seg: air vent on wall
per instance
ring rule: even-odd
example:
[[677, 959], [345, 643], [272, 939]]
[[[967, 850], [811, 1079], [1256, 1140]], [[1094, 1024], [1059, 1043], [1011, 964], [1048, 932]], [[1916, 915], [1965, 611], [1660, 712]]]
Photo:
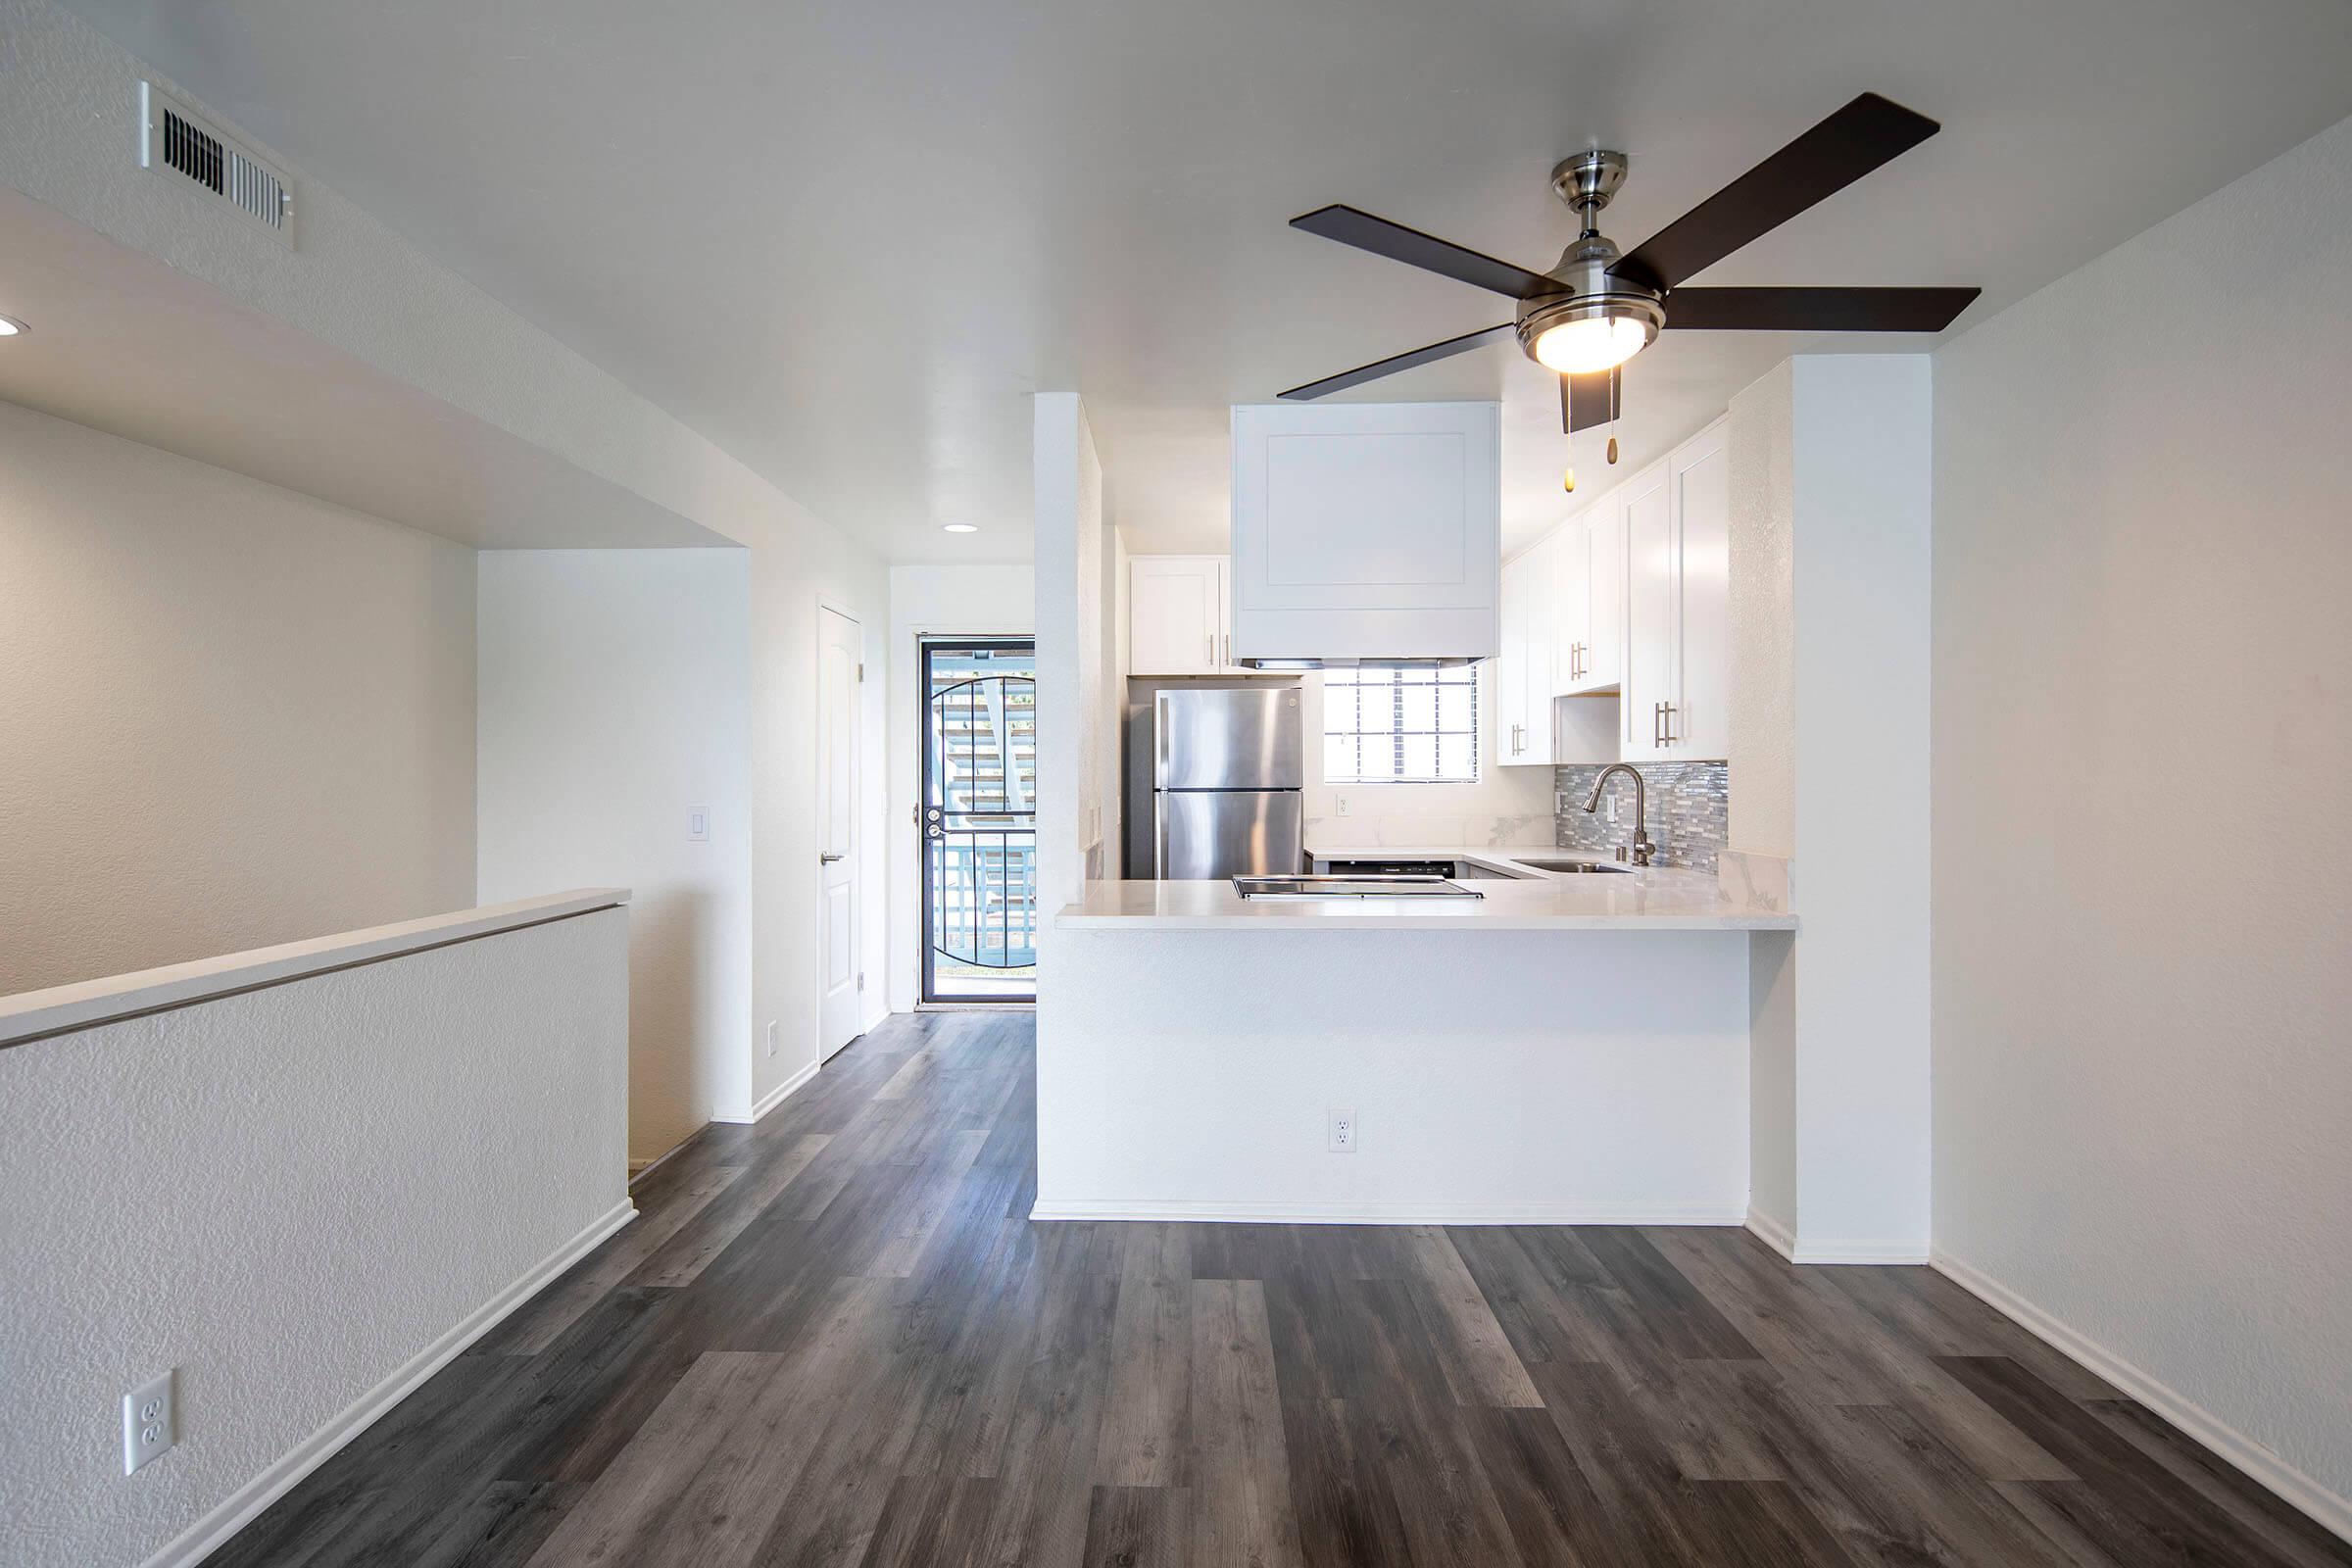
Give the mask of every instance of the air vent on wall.
[[276, 234], [290, 248], [293, 243], [291, 187], [283, 175], [192, 110], [151, 82], [139, 82], [141, 167], [189, 182], [201, 193]]

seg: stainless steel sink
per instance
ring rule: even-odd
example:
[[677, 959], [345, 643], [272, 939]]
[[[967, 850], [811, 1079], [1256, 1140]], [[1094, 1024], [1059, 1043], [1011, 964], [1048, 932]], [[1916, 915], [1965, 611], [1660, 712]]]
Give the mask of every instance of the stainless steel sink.
[[1534, 869], [1551, 873], [1629, 873], [1630, 866], [1600, 860], [1548, 858], [1534, 858], [1516, 857], [1516, 862]]

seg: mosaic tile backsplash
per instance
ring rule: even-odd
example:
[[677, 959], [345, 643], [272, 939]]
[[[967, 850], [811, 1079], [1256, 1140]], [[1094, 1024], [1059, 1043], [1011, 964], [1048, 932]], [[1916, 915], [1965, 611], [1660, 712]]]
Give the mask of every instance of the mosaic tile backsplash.
[[[1647, 832], [1658, 848], [1653, 863], [1713, 871], [1728, 837], [1728, 763], [1721, 760], [1637, 764], [1647, 788]], [[1633, 837], [1633, 792], [1629, 780], [1613, 780], [1598, 811], [1589, 814], [1582, 808], [1604, 764], [1562, 765], [1554, 769], [1555, 842], [1560, 848], [1607, 854]], [[1617, 798], [1619, 818], [1614, 824], [1607, 817], [1609, 797]]]

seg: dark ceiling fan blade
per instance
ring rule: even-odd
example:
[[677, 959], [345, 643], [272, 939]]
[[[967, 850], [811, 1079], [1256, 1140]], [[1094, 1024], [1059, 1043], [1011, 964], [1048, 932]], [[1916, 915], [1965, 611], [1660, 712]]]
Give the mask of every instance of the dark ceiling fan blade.
[[1609, 421], [1619, 369], [1561, 376], [1563, 427], [1570, 434]]
[[1934, 332], [1943, 330], [1981, 292], [1975, 287], [1698, 287], [1675, 289], [1668, 298], [1666, 326], [1670, 329], [1723, 330]]
[[1637, 247], [1610, 268], [1611, 274], [1654, 288], [1669, 289], [1938, 132], [1940, 124], [1874, 93], [1863, 93]]
[[1309, 400], [1465, 352], [1516, 330], [1513, 323], [1502, 323], [1379, 361], [1279, 393], [1280, 399], [1296, 401]]
[[1332, 205], [1291, 220], [1291, 226], [1516, 299], [1562, 291], [1562, 285], [1552, 279], [1344, 205]]

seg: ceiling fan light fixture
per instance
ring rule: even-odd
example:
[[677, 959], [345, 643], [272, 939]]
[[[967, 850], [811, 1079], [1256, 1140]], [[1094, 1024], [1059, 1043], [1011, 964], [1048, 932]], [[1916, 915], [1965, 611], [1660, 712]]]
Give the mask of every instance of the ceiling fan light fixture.
[[17, 318], [0, 315], [0, 337], [11, 337], [23, 335], [29, 331], [27, 324]]
[[1532, 303], [1519, 323], [1518, 334], [1526, 354], [1548, 369], [1564, 375], [1602, 372], [1624, 364], [1654, 341], [1665, 316], [1659, 302], [1647, 296], [1613, 293], [1605, 296]]
[[1550, 326], [1537, 335], [1530, 349], [1536, 361], [1562, 374], [1591, 373], [1615, 368], [1644, 349], [1654, 337], [1655, 328], [1632, 315], [1597, 316]]

